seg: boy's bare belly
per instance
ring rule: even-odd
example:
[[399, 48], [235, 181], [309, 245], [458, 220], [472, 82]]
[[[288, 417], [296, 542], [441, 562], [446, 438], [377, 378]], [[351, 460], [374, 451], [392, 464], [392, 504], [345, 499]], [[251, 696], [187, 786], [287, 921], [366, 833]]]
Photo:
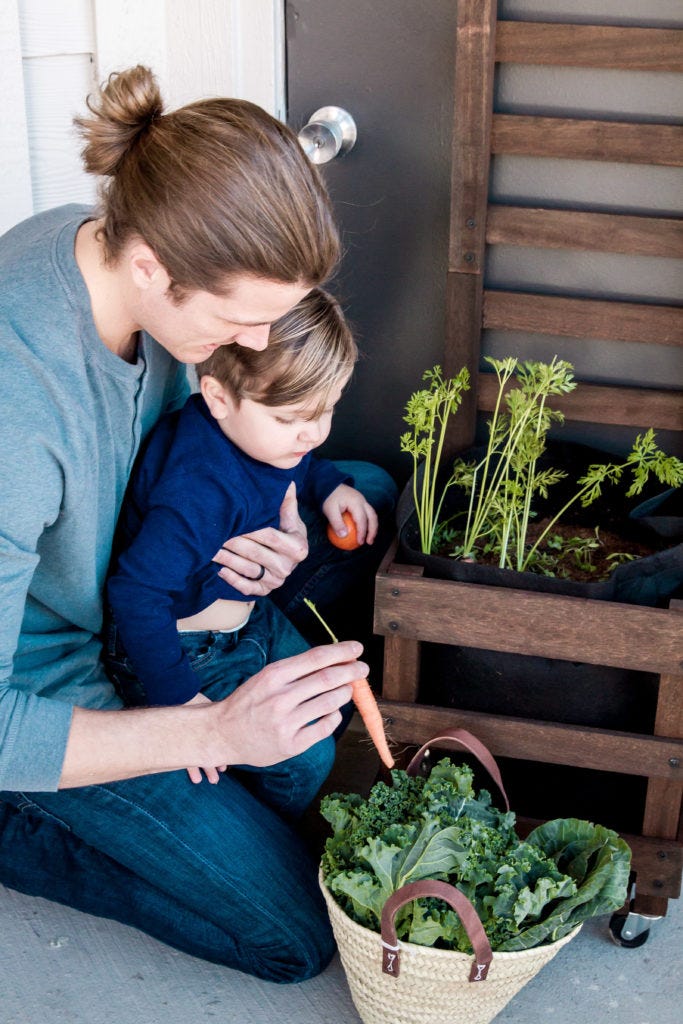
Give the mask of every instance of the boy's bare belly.
[[177, 627], [179, 631], [220, 630], [230, 630], [238, 628], [246, 622], [254, 605], [254, 601], [248, 602], [234, 601], [219, 599], [195, 615], [177, 620]]

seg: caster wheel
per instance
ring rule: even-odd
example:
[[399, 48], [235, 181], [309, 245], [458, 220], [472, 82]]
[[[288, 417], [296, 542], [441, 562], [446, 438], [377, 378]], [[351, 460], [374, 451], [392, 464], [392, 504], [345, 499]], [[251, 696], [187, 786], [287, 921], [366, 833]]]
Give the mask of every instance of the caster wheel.
[[632, 939], [623, 938], [622, 933], [627, 919], [627, 915], [615, 913], [612, 916], [609, 923], [609, 928], [611, 937], [616, 944], [624, 948], [634, 949], [643, 946], [648, 940], [650, 933], [649, 928], [639, 933]]

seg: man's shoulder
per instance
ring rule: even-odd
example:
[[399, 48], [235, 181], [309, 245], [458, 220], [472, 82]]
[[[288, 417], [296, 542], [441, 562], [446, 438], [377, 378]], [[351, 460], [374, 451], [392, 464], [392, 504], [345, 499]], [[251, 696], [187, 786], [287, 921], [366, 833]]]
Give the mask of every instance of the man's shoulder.
[[6, 261], [10, 260], [15, 263], [23, 250], [31, 249], [42, 240], [48, 240], [70, 224], [79, 225], [93, 216], [92, 208], [82, 204], [68, 204], [37, 213], [15, 225], [0, 237], [0, 266]]

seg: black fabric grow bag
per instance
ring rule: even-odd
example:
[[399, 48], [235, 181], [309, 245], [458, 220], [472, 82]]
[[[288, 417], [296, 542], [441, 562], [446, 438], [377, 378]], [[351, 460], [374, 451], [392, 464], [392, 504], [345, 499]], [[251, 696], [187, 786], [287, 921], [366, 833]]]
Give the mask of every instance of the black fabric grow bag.
[[[437, 706], [647, 734], [653, 731], [658, 681], [655, 674], [443, 644], [422, 643], [419, 702]], [[592, 527], [597, 524], [626, 538], [639, 540], [655, 549], [654, 554], [620, 566], [606, 582], [579, 582], [467, 563], [421, 552], [410, 480], [398, 503], [399, 561], [423, 566], [426, 577], [635, 604], [665, 607], [671, 597], [683, 596], [683, 551], [681, 519], [676, 522], [677, 491], [657, 495], [658, 484], [640, 498], [636, 514], [629, 517], [624, 493], [629, 483], [605, 489], [602, 499], [584, 510], [573, 511], [564, 521]], [[523, 761], [508, 761], [504, 766], [513, 804], [522, 813], [533, 817], [584, 816], [623, 831], [640, 832], [646, 781], [638, 777], [547, 765], [542, 773]], [[591, 463], [615, 460], [613, 456], [594, 448], [563, 442], [551, 442], [542, 464], [565, 470], [569, 477], [552, 488], [547, 508], [537, 505], [539, 517], [563, 505], [573, 492], [573, 484]], [[463, 496], [453, 487], [445, 499], [444, 518], [463, 507]], [[461, 453], [465, 459], [481, 458], [483, 448]], [[665, 502], [665, 516], [657, 514]]]

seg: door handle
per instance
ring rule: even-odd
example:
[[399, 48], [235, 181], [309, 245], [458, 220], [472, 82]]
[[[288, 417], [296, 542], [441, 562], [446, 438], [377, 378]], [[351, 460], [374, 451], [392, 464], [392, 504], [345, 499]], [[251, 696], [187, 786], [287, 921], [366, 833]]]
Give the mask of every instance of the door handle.
[[353, 147], [357, 138], [357, 131], [354, 119], [347, 111], [335, 106], [326, 106], [316, 111], [310, 118], [308, 122], [298, 133], [298, 139], [304, 151], [312, 163], [317, 164], [327, 163], [339, 155], [343, 155]]

